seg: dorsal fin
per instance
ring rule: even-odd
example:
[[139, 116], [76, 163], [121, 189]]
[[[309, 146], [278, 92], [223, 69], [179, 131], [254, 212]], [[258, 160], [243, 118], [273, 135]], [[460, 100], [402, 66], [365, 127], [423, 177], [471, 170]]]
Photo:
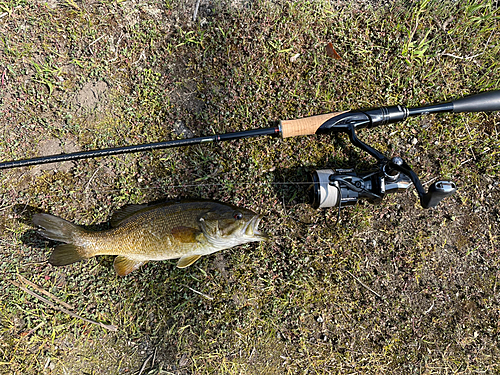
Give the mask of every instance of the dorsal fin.
[[112, 227], [116, 227], [120, 225], [122, 221], [123, 221], [137, 212], [144, 208], [148, 207], [148, 205], [146, 204], [139, 205], [137, 204], [129, 204], [131, 205], [126, 205], [124, 206], [119, 210], [113, 213], [113, 214], [110, 220], [110, 224]]
[[136, 270], [144, 264], [148, 262], [146, 261], [141, 261], [129, 258], [122, 256], [117, 256], [114, 261], [114, 268], [116, 272], [119, 276], [125, 276], [132, 272]]

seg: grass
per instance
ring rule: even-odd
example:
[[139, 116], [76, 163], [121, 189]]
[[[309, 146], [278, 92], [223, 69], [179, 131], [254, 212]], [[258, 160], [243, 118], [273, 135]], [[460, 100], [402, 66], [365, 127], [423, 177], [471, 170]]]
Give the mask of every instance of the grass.
[[[499, 157], [498, 114], [433, 115], [361, 132], [360, 138], [390, 156], [402, 155], [426, 183], [439, 176], [457, 182], [458, 192], [433, 210], [421, 210], [413, 192], [387, 197], [379, 207], [363, 204], [342, 211], [340, 225], [335, 225], [337, 210], [313, 211], [299, 186], [284, 183], [302, 181], [313, 168], [369, 167], [374, 161], [350, 145], [346, 137], [314, 136], [282, 140], [266, 138], [75, 162], [69, 171], [23, 169], [3, 171], [0, 178], [0, 374], [198, 374], [457, 373], [498, 373], [498, 273]], [[428, 0], [390, 3], [306, 1], [202, 2], [196, 23], [191, 20], [195, 2], [29, 2], [13, 0], [0, 3], [0, 113], [2, 160], [20, 159], [44, 153], [43, 140], [54, 139], [88, 149], [175, 139], [179, 122], [197, 136], [264, 127], [275, 121], [334, 111], [401, 104], [409, 107], [452, 99], [485, 90], [500, 89], [500, 41], [498, 4], [491, 1], [442, 2]], [[56, 269], [46, 262], [51, 250], [23, 219], [28, 205], [81, 224], [102, 228], [113, 212], [123, 205], [179, 197], [214, 199], [247, 207], [265, 215], [263, 226], [273, 237], [265, 243], [242, 246], [204, 258], [188, 269], [175, 269], [175, 262], [153, 262], [123, 279], [114, 275], [111, 256]], [[9, 282], [20, 274], [74, 307], [74, 312], [85, 318], [119, 327], [116, 333], [52, 309]], [[324, 49], [329, 41], [342, 59], [331, 59]], [[81, 90], [89, 83], [105, 88], [94, 95]]]

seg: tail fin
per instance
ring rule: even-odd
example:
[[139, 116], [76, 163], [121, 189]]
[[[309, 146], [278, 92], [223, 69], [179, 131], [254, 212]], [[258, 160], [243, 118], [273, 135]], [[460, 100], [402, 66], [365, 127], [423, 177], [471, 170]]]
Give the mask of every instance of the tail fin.
[[80, 237], [85, 231], [85, 230], [61, 218], [48, 214], [35, 214], [33, 217], [33, 224], [41, 228], [38, 233], [49, 239], [66, 243], [66, 244], [57, 246], [48, 261], [53, 265], [60, 266], [71, 264], [86, 258], [85, 253], [85, 247], [76, 245]]
[[77, 235], [83, 231], [83, 229], [61, 218], [48, 214], [41, 213], [33, 215], [33, 224], [43, 229], [39, 230], [40, 234], [49, 239], [66, 243], [72, 243], [75, 239], [75, 235]]

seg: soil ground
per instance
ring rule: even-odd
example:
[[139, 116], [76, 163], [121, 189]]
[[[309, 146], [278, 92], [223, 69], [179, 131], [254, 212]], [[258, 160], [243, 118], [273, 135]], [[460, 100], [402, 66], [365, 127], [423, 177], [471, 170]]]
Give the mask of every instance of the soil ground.
[[[255, 139], [6, 170], [0, 174], [0, 374], [312, 374], [347, 373], [446, 374], [497, 373], [499, 352], [500, 151], [498, 112], [424, 116], [359, 133], [363, 140], [389, 156], [400, 155], [413, 167], [426, 187], [439, 178], [455, 181], [459, 191], [432, 210], [421, 209], [414, 190], [386, 197], [381, 205], [360, 204], [342, 210], [338, 223], [336, 209], [315, 210], [309, 205], [303, 182], [316, 167], [370, 169], [374, 160], [351, 145], [343, 135]], [[266, 127], [279, 121], [335, 111], [394, 105], [417, 106], [451, 100], [478, 92], [500, 88], [500, 37], [498, 1], [345, 2], [341, 1], [96, 1], [0, 1], [0, 148], [2, 161]], [[264, 215], [262, 228], [272, 236], [268, 242], [241, 246], [205, 257], [187, 269], [175, 269], [175, 261], [151, 262], [125, 278], [114, 275], [111, 256], [104, 256], [61, 268], [47, 263], [54, 244], [41, 238], [29, 222], [33, 212], [48, 212], [96, 230], [106, 229], [112, 213], [125, 205], [180, 198], [212, 199], [249, 208]], [[56, 297], [71, 306], [62, 311], [51, 307]], [[330, 42], [336, 54], [325, 50]]]

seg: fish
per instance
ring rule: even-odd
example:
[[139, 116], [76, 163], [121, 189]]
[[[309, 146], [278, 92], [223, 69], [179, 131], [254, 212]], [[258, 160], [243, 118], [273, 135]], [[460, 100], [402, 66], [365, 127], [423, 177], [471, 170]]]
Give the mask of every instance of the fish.
[[149, 261], [158, 261], [178, 258], [177, 267], [182, 268], [190, 266], [202, 256], [247, 243], [266, 240], [268, 236], [257, 228], [263, 217], [247, 209], [213, 201], [182, 201], [155, 204], [129, 205], [114, 213], [110, 221], [111, 228], [103, 231], [91, 231], [61, 218], [47, 213], [36, 213], [31, 220], [42, 236], [48, 239], [61, 242], [53, 251], [48, 262], [55, 266], [64, 266], [99, 255], [118, 255], [114, 260], [114, 269], [119, 276], [125, 276], [136, 270]]

